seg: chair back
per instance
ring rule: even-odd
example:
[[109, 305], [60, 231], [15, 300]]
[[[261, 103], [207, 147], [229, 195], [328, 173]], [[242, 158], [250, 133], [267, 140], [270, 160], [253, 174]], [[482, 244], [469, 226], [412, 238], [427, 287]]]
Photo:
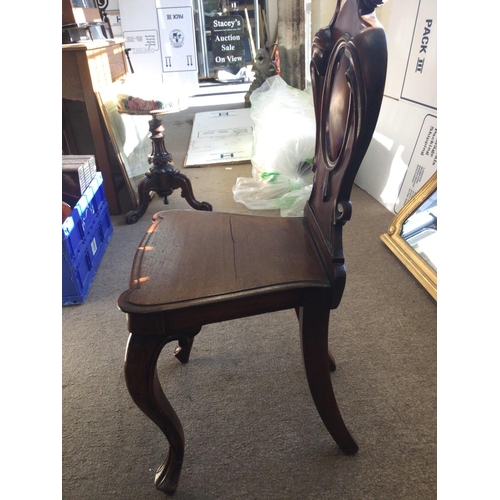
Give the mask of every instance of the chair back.
[[311, 73], [316, 122], [316, 142], [313, 168], [315, 177], [310, 198], [305, 207], [305, 216], [330, 277], [335, 283], [332, 307], [336, 307], [340, 301], [345, 281], [344, 257], [342, 243], [342, 227], [351, 218], [351, 207], [350, 196], [355, 177], [372, 138], [382, 101], [387, 67], [387, 45], [385, 32], [375, 16], [374, 9], [386, 0], [339, 0], [331, 24], [317, 32], [312, 45]]

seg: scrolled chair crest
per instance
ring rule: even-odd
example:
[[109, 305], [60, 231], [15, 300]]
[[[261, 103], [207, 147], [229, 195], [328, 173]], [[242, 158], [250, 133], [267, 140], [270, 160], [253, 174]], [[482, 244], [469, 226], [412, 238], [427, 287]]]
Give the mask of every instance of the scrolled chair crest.
[[361, 14], [362, 15], [366, 15], [371, 13], [377, 8], [385, 4], [387, 0], [359, 0], [359, 10]]

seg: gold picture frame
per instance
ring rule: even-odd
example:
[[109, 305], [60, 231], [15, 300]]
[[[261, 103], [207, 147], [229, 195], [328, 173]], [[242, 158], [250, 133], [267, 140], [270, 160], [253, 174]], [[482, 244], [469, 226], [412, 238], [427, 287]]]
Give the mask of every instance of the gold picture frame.
[[392, 220], [387, 233], [383, 234], [380, 238], [437, 302], [437, 260], [435, 251], [437, 238], [437, 172], [435, 172], [416, 194], [408, 201]]

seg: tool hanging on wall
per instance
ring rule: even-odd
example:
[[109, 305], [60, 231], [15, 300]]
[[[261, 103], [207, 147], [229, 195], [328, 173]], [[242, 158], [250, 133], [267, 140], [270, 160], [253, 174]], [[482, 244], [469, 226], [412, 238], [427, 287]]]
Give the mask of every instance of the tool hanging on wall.
[[280, 63], [279, 48], [277, 43], [276, 43], [271, 46], [271, 59], [276, 69], [277, 75], [281, 75], [280, 67]]
[[268, 41], [266, 36], [265, 13], [259, 4], [258, 8], [259, 22], [259, 27], [260, 41], [259, 48], [268, 48]]
[[250, 24], [248, 12], [247, 8], [245, 8], [245, 13], [247, 26], [247, 30], [249, 35], [250, 45], [252, 60], [254, 60], [256, 56], [256, 51], [252, 33], [251, 25]]

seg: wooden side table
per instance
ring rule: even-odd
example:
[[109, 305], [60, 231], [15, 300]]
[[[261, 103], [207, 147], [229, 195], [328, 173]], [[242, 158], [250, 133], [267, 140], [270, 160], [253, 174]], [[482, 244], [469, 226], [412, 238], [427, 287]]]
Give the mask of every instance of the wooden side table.
[[98, 104], [95, 92], [126, 76], [128, 72], [126, 55], [124, 48], [125, 39], [115, 38], [62, 45], [62, 98], [81, 101], [85, 103], [93, 140], [95, 151], [81, 151], [77, 154], [95, 154], [97, 167], [103, 174], [105, 194], [109, 205], [109, 214], [116, 215], [121, 213], [117, 187], [114, 180], [105, 140], [106, 134], [103, 128]]

